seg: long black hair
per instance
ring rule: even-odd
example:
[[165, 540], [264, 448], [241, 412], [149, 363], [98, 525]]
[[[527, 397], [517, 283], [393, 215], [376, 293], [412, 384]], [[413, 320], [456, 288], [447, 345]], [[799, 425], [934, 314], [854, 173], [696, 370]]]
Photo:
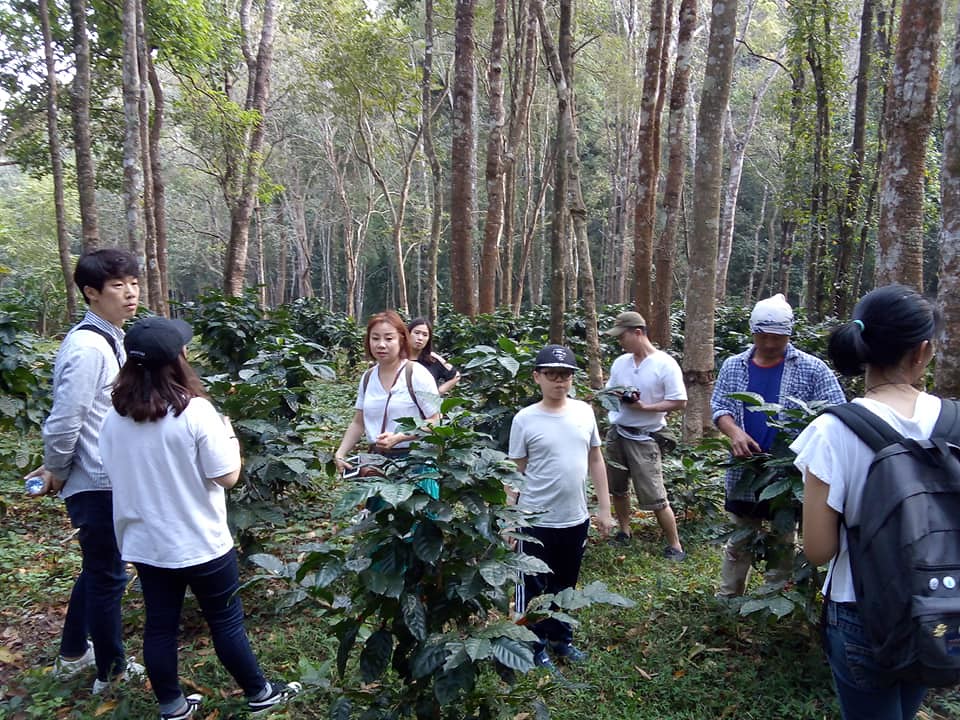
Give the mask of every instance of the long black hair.
[[426, 326], [430, 334], [428, 339], [424, 347], [416, 359], [422, 362], [432, 362], [432, 353], [433, 327], [426, 318], [420, 317], [412, 320], [408, 323], [407, 327], [410, 332], [416, 327], [422, 325]]
[[853, 376], [863, 374], [867, 365], [883, 368], [895, 367], [908, 353], [924, 341], [932, 340], [941, 323], [940, 313], [932, 303], [913, 289], [899, 284], [892, 284], [875, 289], [863, 297], [855, 307], [852, 320], [836, 328], [828, 339], [828, 354], [836, 370], [842, 375]]

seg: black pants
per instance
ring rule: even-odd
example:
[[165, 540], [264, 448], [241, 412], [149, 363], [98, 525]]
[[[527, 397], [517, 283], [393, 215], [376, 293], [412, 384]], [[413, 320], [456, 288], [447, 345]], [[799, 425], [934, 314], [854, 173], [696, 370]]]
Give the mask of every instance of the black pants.
[[[542, 560], [550, 567], [553, 572], [534, 575], [522, 575], [517, 586], [516, 609], [519, 614], [525, 612], [527, 603], [534, 598], [545, 593], [555, 594], [564, 589], [576, 587], [579, 577], [580, 569], [590, 523], [589, 519], [578, 525], [564, 528], [534, 527], [524, 528], [524, 533], [538, 539], [543, 544], [518, 542], [517, 550]], [[547, 618], [528, 627], [540, 638], [540, 649], [548, 642], [555, 645], [568, 644], [572, 641], [573, 633], [570, 625], [553, 618]]]

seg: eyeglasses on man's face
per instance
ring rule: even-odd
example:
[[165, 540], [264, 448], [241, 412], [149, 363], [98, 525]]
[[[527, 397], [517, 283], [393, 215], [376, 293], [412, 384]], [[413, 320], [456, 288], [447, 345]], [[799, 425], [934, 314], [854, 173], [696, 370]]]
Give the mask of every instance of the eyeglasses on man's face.
[[572, 378], [573, 374], [572, 370], [554, 369], [544, 369], [539, 371], [541, 375], [554, 382], [568, 380]]

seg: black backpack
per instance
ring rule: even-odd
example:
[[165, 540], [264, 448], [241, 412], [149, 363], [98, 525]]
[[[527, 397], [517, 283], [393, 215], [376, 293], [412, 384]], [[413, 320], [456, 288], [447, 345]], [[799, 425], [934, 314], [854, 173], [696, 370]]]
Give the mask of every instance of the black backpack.
[[929, 441], [906, 439], [875, 414], [856, 403], [828, 407], [825, 411], [839, 418], [876, 453], [869, 469], [861, 503], [860, 525], [846, 527], [853, 582], [858, 608], [875, 661], [891, 682], [909, 682], [942, 688], [960, 683], [960, 427], [957, 401], [943, 400], [941, 412]]

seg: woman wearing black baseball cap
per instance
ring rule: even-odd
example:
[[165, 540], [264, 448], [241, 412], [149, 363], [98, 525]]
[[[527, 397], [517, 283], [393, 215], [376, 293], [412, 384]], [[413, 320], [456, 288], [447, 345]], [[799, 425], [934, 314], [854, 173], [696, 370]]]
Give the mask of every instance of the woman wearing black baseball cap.
[[239, 573], [233, 542], [226, 520], [225, 490], [237, 482], [241, 465], [239, 444], [228, 417], [221, 417], [205, 394], [201, 382], [185, 358], [185, 347], [193, 333], [186, 322], [156, 317], [139, 320], [124, 336], [127, 359], [113, 387], [112, 404], [101, 430], [99, 445], [104, 466], [113, 486], [114, 527], [123, 560], [136, 565], [145, 601], [144, 662], [160, 708], [160, 720], [188, 720], [203, 701], [199, 693], [184, 697], [177, 674], [177, 640], [180, 616], [186, 588], [190, 587], [207, 621], [218, 657], [245, 692], [249, 709], [256, 715], [286, 701], [302, 689], [298, 683], [267, 682], [250, 647], [243, 623], [243, 611], [239, 596]]

